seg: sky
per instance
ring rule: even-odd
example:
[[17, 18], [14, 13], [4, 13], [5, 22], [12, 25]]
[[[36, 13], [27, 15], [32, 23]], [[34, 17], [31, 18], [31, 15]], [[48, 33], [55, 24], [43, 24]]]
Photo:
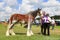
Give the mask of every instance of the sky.
[[29, 12], [37, 9], [38, 8], [42, 8], [42, 11], [46, 11], [45, 12], [50, 14], [50, 16], [59, 15], [60, 15], [60, 0], [0, 0], [0, 21], [4, 21], [6, 18], [8, 20], [12, 14], [18, 13], [21, 14], [25, 14]]

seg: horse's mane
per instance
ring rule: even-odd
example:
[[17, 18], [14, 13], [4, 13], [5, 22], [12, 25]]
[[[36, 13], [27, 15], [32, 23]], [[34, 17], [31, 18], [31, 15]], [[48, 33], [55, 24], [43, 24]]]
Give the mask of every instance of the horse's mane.
[[34, 17], [36, 17], [38, 12], [38, 10], [34, 10], [36, 11], [31, 11], [27, 14], [30, 14]]

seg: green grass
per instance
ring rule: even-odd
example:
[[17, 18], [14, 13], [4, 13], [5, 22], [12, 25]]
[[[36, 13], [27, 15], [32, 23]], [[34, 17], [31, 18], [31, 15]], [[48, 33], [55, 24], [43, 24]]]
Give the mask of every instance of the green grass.
[[40, 32], [40, 27], [36, 27], [36, 25], [34, 25], [32, 26], [32, 30], [34, 34], [35, 35], [29, 36], [31, 37], [26, 36], [26, 33], [27, 29], [25, 28], [23, 28], [23, 25], [21, 28], [20, 24], [16, 24], [14, 27], [14, 32], [17, 34], [15, 36], [11, 36], [7, 37], [5, 34], [6, 32], [7, 26], [5, 26], [1, 24], [0, 25], [0, 40], [60, 40], [60, 26], [56, 26], [55, 29], [56, 30], [51, 30], [50, 28], [50, 31], [51, 35], [49, 36], [45, 36], [41, 34], [37, 34]]

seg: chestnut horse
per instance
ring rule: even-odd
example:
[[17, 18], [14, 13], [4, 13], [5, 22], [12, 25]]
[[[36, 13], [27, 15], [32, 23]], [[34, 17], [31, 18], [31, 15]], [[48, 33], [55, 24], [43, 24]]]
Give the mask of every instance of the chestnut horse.
[[40, 14], [41, 9], [38, 8], [37, 10], [30, 12], [27, 14], [22, 15], [24, 14], [14, 14], [10, 17], [9, 22], [6, 33], [6, 36], [9, 36], [11, 33], [11, 35], [15, 35], [15, 33], [13, 31], [13, 26], [14, 26], [16, 22], [23, 21], [24, 21], [28, 24], [27, 29], [27, 36], [29, 36], [33, 35], [33, 33], [31, 29], [31, 24], [34, 20], [37, 15], [38, 12]]

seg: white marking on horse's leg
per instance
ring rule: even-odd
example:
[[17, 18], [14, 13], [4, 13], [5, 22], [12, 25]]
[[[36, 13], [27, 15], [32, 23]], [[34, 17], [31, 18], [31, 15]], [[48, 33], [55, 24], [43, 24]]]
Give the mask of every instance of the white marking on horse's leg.
[[9, 24], [7, 28], [6, 35], [7, 36], [11, 35], [10, 34], [10, 30], [9, 32], [11, 25]]
[[10, 31], [11, 35], [15, 35], [15, 32], [14, 34], [13, 29], [10, 29]]
[[30, 23], [31, 25], [30, 21], [30, 17], [29, 15], [28, 23], [27, 34], [27, 36], [31, 36], [30, 31]]
[[6, 36], [7, 36], [11, 35], [9, 34], [9, 30], [6, 31]]
[[7, 28], [6, 35], [7, 36], [11, 35], [10, 34], [10, 29], [11, 31], [10, 27], [11, 28], [13, 24], [10, 24], [10, 22]]
[[27, 34], [27, 36], [31, 36], [30, 31], [30, 27], [28, 23]]
[[31, 31], [30, 29], [30, 34], [33, 35], [32, 29]]
[[27, 36], [31, 36], [30, 32], [31, 31], [27, 30]]
[[[15, 35], [14, 31], [13, 33], [13, 28], [10, 29], [10, 34], [13, 35]], [[18, 21], [14, 20], [13, 19], [12, 24], [13, 26], [15, 22], [16, 22]], [[12, 27], [12, 26], [11, 25], [11, 27]]]
[[31, 36], [30, 31], [30, 24], [28, 23], [27, 34], [27, 36]]

